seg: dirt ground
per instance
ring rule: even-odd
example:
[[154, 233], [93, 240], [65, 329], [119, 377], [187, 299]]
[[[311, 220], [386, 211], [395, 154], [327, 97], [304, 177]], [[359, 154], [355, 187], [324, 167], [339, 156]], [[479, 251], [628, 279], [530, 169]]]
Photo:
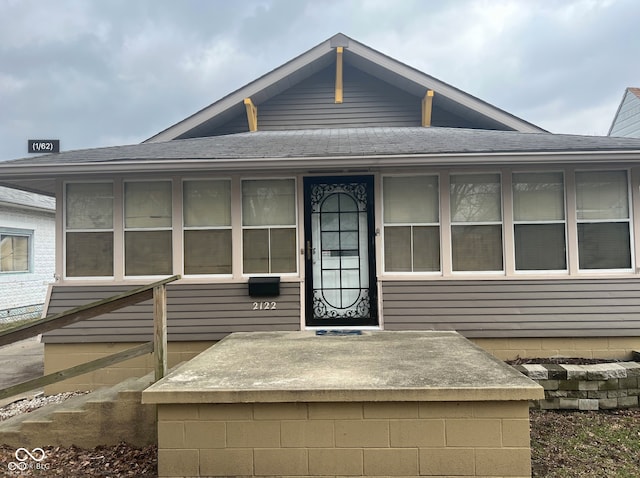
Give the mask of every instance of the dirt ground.
[[[637, 477], [640, 469], [640, 409], [604, 412], [585, 412], [531, 411], [532, 473], [533, 478], [626, 478]], [[0, 476], [69, 477], [107, 477], [114, 478], [135, 477], [146, 478], [157, 477], [157, 450], [155, 446], [140, 449], [121, 444], [113, 447], [99, 447], [93, 450], [84, 450], [77, 448], [44, 447], [42, 451], [47, 457], [41, 461], [41, 469], [37, 469], [35, 460], [24, 460], [31, 466], [22, 471], [9, 472], [12, 463], [19, 463], [15, 455], [16, 449], [0, 446]]]

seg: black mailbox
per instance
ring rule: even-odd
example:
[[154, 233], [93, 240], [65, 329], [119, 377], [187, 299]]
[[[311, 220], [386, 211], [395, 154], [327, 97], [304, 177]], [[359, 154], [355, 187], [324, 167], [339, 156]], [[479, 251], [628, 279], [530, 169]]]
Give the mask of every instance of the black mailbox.
[[280, 279], [279, 275], [274, 277], [253, 277], [249, 278], [248, 285], [249, 296], [254, 297], [275, 297], [280, 295]]

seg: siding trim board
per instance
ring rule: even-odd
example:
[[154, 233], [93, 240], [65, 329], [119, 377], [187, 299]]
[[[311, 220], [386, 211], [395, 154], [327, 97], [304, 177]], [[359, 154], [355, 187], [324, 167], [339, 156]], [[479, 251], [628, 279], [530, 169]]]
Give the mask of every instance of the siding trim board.
[[429, 281], [384, 281], [382, 287], [385, 328], [389, 330], [456, 330], [468, 337], [516, 338], [521, 337], [575, 337], [640, 336], [640, 278], [621, 279], [601, 278], [603, 279], [454, 281], [439, 282]]

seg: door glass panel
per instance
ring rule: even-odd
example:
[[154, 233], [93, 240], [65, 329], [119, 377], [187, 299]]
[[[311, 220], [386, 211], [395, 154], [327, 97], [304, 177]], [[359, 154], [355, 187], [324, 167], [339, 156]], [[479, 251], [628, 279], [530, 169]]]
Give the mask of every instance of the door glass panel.
[[358, 214], [354, 212], [355, 213], [347, 213], [349, 212], [340, 214], [340, 229], [344, 231], [349, 230], [357, 231], [358, 225]]
[[[346, 249], [348, 251], [358, 250], [358, 237], [357, 232], [340, 232], [340, 250], [344, 253]], [[348, 254], [340, 254], [342, 255], [346, 255]]]
[[322, 232], [321, 236], [322, 240], [322, 248], [323, 256], [332, 256], [331, 251], [338, 250], [340, 243], [340, 232]]
[[321, 215], [322, 231], [339, 231], [340, 217], [338, 213], [324, 213]]
[[310, 254], [312, 283], [310, 298], [313, 320], [327, 319], [334, 321], [344, 319], [341, 324], [349, 325], [349, 319], [370, 319], [372, 310], [371, 305], [369, 260], [368, 253], [369, 229], [367, 205], [368, 201], [366, 183], [328, 183], [311, 184], [308, 193], [311, 219], [310, 224], [311, 236], [308, 245]]

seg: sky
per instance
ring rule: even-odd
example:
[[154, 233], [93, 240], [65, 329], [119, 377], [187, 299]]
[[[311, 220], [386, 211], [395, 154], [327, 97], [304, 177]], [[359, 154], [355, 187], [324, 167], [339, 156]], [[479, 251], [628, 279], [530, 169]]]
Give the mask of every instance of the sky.
[[338, 32], [554, 133], [606, 135], [627, 86], [640, 87], [640, 0], [171, 0], [0, 0], [0, 160], [27, 157], [27, 139], [59, 139], [61, 151], [141, 142], [333, 36]]

